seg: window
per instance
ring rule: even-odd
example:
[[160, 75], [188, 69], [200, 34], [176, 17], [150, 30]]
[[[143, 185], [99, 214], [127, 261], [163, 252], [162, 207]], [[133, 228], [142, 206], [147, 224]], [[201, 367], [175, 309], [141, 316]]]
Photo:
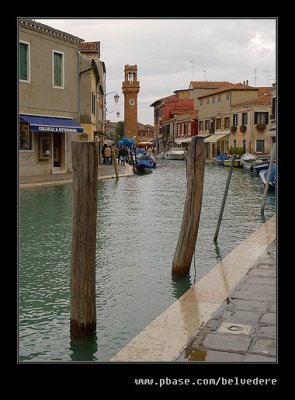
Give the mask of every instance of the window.
[[257, 140], [256, 143], [256, 152], [259, 152], [264, 153], [264, 145], [265, 141], [263, 140]]
[[248, 123], [248, 113], [242, 113], [242, 125], [247, 125]]
[[246, 141], [244, 138], [243, 143], [243, 151], [246, 152]]
[[218, 102], [222, 101], [221, 100], [221, 94], [218, 94]]
[[53, 52], [53, 87], [60, 88], [64, 88], [64, 54], [60, 52], [54, 51]]
[[96, 111], [95, 103], [96, 97], [93, 91], [92, 93], [92, 114], [94, 115], [96, 114], [95, 109]]
[[216, 129], [221, 129], [221, 118], [217, 118], [219, 119], [216, 119]]
[[230, 122], [229, 117], [225, 117], [224, 120], [224, 127], [225, 129], [229, 129], [229, 124]]
[[23, 41], [19, 43], [19, 77], [20, 81], [26, 82], [30, 82], [30, 44], [27, 42], [23, 42]]
[[199, 130], [202, 131], [203, 131], [203, 121], [199, 121]]
[[272, 119], [275, 119], [276, 117], [276, 99], [274, 96], [272, 99], [272, 108], [271, 112], [273, 117]]
[[22, 150], [32, 150], [32, 135], [30, 131], [29, 126], [28, 124], [20, 124], [19, 139], [19, 149]]
[[205, 130], [209, 130], [209, 120], [205, 120]]
[[229, 100], [230, 98], [230, 92], [226, 92], [226, 100]]
[[238, 114], [233, 114], [233, 125], [237, 126], [238, 124]]
[[268, 122], [268, 112], [255, 112], [254, 117], [254, 124], [266, 124], [267, 126]]

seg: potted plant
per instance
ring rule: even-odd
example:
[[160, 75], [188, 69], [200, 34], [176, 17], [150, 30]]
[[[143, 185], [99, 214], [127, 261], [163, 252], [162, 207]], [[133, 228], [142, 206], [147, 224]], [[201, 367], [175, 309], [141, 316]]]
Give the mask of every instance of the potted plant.
[[235, 133], [237, 130], [237, 126], [236, 125], [232, 125], [230, 129], [231, 133]]
[[240, 132], [245, 133], [247, 130], [247, 125], [242, 124], [240, 127]]
[[256, 125], [257, 130], [261, 131], [262, 133], [266, 128], [266, 124], [264, 123], [260, 123]]

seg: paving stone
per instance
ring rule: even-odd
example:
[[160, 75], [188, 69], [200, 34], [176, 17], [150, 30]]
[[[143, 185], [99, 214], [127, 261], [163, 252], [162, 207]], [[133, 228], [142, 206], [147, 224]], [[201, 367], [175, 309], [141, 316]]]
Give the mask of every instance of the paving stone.
[[239, 352], [245, 352], [249, 349], [252, 339], [248, 337], [240, 335], [240, 336], [229, 334], [208, 334], [203, 342], [203, 346], [210, 349], [223, 350]]
[[253, 324], [257, 323], [261, 315], [262, 314], [251, 311], [248, 311], [236, 310], [238, 311], [229, 312], [224, 314], [224, 320], [227, 321], [231, 322], [233, 321], [238, 323], [245, 322]]
[[276, 294], [272, 292], [267, 294], [262, 292], [260, 293], [256, 293], [252, 291], [248, 291], [240, 290], [236, 292], [231, 296], [235, 299], [251, 300], [258, 301], [275, 301], [276, 299]]
[[276, 324], [276, 313], [265, 313], [262, 317], [259, 322], [267, 324], [274, 325]]
[[276, 276], [276, 271], [271, 269], [256, 268], [251, 270], [248, 273], [248, 275], [263, 276], [263, 277], [270, 276]]
[[262, 337], [267, 337], [276, 338], [276, 327], [273, 325], [269, 325], [271, 326], [263, 326], [258, 329], [257, 336], [259, 337], [264, 336]]
[[275, 263], [273, 262], [267, 262], [269, 263], [263, 262], [264, 263], [260, 263], [255, 267], [263, 269], [267, 269], [272, 268], [270, 269], [275, 269]]
[[216, 319], [221, 317], [222, 316], [227, 304], [227, 301], [223, 302], [217, 310], [212, 314], [212, 318]]
[[219, 319], [212, 319], [210, 320], [204, 325], [212, 331], [216, 331], [221, 322], [221, 320]]
[[276, 356], [276, 341], [273, 339], [265, 339], [259, 338], [255, 340], [254, 341], [252, 347], [251, 345], [250, 353], [256, 353], [264, 355]]
[[232, 305], [234, 310], [238, 310], [257, 311], [266, 311], [268, 306], [269, 306], [269, 302], [259, 301], [247, 300], [233, 299], [232, 301]]
[[193, 349], [192, 353], [188, 359], [188, 361], [192, 362], [193, 361], [216, 362], [241, 362], [244, 356], [243, 354], [225, 352], [219, 351], [215, 351], [199, 349]]
[[254, 354], [246, 354], [242, 360], [244, 362], [267, 362], [274, 363], [276, 362], [276, 358], [274, 357], [270, 357]]
[[248, 284], [266, 285], [269, 285], [276, 286], [276, 278], [274, 277], [268, 277], [252, 276], [247, 277], [247, 278], [245, 282]]
[[259, 284], [249, 283], [245, 283], [241, 289], [239, 290], [241, 290], [253, 293], [266, 293], [264, 294], [272, 293], [274, 292], [274, 288], [272, 286]]

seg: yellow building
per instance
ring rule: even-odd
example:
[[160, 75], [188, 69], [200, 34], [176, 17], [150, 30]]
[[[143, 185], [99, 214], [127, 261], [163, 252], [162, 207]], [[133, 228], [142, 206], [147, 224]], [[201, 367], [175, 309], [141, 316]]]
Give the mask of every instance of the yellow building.
[[252, 87], [244, 83], [231, 84], [206, 94], [199, 96], [199, 134], [204, 136], [209, 133], [211, 135], [204, 140], [205, 146], [205, 154], [206, 158], [211, 158], [217, 155], [218, 151], [221, 153], [228, 153], [231, 147], [243, 147], [245, 152], [260, 153], [269, 152], [269, 140], [265, 138], [263, 131], [267, 126], [269, 121], [270, 103], [270, 99], [267, 94], [270, 88]]

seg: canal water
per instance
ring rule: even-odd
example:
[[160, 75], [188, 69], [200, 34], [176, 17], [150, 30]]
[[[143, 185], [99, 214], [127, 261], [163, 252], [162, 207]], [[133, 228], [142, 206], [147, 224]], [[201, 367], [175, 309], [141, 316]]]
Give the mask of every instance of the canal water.
[[189, 276], [181, 279], [171, 279], [172, 261], [180, 229], [186, 192], [185, 162], [179, 161], [159, 160], [156, 170], [152, 174], [120, 178], [117, 182], [113, 179], [98, 180], [98, 197], [96, 270], [97, 284], [97, 333], [88, 339], [71, 337], [69, 331], [70, 319], [70, 262], [71, 240], [72, 185], [67, 184], [20, 190], [19, 195], [19, 360], [29, 362], [58, 362], [85, 361], [106, 362], [156, 317], [177, 299], [233, 249], [275, 213], [275, 193], [268, 193], [264, 218], [260, 214], [263, 186], [258, 177], [242, 169], [234, 169], [217, 242], [213, 240], [226, 181], [229, 169], [213, 165], [206, 165], [201, 217], [196, 249]]

